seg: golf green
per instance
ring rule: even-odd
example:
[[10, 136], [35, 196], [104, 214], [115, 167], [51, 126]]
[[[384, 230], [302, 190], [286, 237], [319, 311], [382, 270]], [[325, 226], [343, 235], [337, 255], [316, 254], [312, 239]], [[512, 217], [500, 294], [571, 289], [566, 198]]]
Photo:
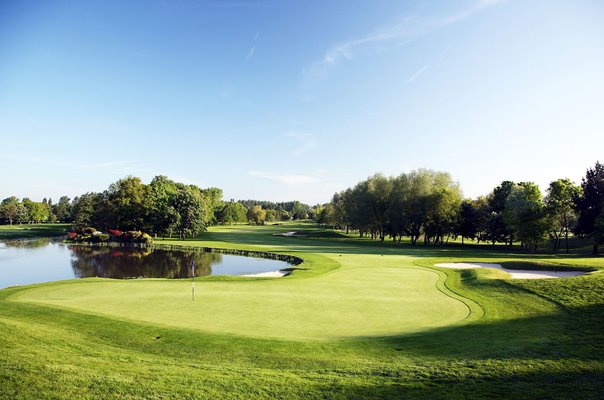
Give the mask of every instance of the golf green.
[[342, 266], [334, 271], [306, 279], [280, 278], [259, 280], [207, 281], [196, 281], [196, 301], [191, 300], [191, 282], [180, 280], [115, 280], [93, 279], [45, 285], [18, 292], [10, 300], [60, 307], [98, 315], [219, 333], [291, 339], [307, 339], [395, 335], [449, 325], [465, 319], [470, 313], [469, 307], [443, 286], [444, 276], [437, 271], [413, 265], [413, 257], [404, 256], [356, 255], [331, 255], [325, 255], [335, 260]]

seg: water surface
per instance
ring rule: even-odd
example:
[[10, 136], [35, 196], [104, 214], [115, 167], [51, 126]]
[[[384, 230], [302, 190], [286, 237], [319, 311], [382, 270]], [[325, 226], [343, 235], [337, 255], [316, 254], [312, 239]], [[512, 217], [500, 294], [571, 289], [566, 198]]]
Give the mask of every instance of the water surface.
[[195, 276], [218, 275], [243, 275], [280, 270], [291, 266], [288, 262], [267, 259], [211, 253], [126, 247], [96, 247], [67, 245], [51, 239], [37, 239], [35, 240], [20, 240], [0, 242], [0, 288], [13, 286], [77, 278], [97, 277], [121, 279], [136, 278], [185, 278], [192, 277], [191, 264], [195, 262]]

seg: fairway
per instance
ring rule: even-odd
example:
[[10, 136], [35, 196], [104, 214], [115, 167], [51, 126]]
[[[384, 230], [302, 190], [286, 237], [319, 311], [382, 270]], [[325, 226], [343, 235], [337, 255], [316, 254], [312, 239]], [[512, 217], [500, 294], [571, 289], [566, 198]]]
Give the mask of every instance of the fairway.
[[313, 278], [298, 280], [290, 278], [244, 281], [197, 281], [195, 303], [191, 299], [191, 281], [145, 280], [118, 281], [97, 279], [61, 284], [50, 284], [20, 292], [10, 300], [70, 308], [83, 312], [158, 324], [219, 333], [291, 339], [309, 339], [366, 336], [383, 336], [407, 333], [448, 325], [461, 321], [469, 315], [469, 308], [441, 285], [437, 285], [439, 279], [444, 280], [436, 271], [412, 265], [412, 257], [367, 255], [363, 256], [333, 256], [342, 266], [329, 273]]

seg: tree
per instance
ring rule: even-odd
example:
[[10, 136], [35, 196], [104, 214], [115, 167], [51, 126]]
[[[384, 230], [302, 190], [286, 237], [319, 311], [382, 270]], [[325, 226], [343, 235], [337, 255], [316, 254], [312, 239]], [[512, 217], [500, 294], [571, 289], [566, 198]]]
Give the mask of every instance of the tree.
[[15, 221], [20, 224], [25, 223], [27, 223], [30, 219], [27, 207], [22, 203], [17, 204], [17, 212], [15, 216]]
[[218, 213], [221, 208], [223, 204], [222, 199], [223, 192], [221, 188], [210, 187], [212, 188], [203, 189], [202, 193], [205, 199], [207, 207], [207, 211], [209, 219], [209, 224], [215, 224], [218, 222], [216, 214]]
[[34, 202], [33, 205], [33, 210], [30, 216], [31, 220], [34, 222], [39, 223], [48, 220], [50, 215], [48, 205], [41, 202]]
[[453, 231], [461, 202], [462, 195], [459, 185], [453, 181], [448, 173], [431, 171], [433, 177], [433, 181], [430, 193], [427, 198], [427, 207], [426, 220], [424, 224], [424, 231], [425, 243], [428, 244], [432, 240], [434, 244], [443, 244], [445, 235], [449, 235]]
[[194, 236], [201, 232], [206, 230], [207, 222], [208, 221], [206, 204], [200, 189], [193, 185], [188, 185], [178, 184], [178, 191], [174, 200], [174, 207], [179, 216], [177, 226], [180, 239], [184, 240], [188, 236]]
[[105, 194], [108, 203], [112, 214], [113, 227], [123, 230], [150, 230], [148, 214], [151, 207], [151, 197], [148, 185], [143, 185], [140, 178], [129, 176], [110, 185]]
[[27, 198], [22, 199], [22, 205], [26, 208], [27, 212], [27, 220], [23, 222], [33, 222], [37, 223], [48, 220], [49, 215], [49, 210], [46, 202], [34, 202]]
[[387, 178], [381, 174], [375, 174], [367, 180], [367, 196], [369, 211], [372, 216], [373, 229], [381, 241], [384, 241], [387, 230], [387, 213], [390, 202], [390, 198], [392, 189], [392, 179]]
[[58, 203], [53, 206], [53, 211], [58, 221], [65, 222], [70, 221], [71, 207], [70, 199], [66, 196], [62, 196], [59, 200]]
[[261, 205], [257, 205], [250, 208], [247, 212], [247, 218], [250, 222], [251, 223], [258, 225], [263, 225], [265, 221], [266, 217], [266, 210], [262, 209]]
[[266, 211], [266, 216], [265, 221], [268, 222], [273, 222], [277, 220], [278, 218], [278, 211], [277, 211], [273, 209], [269, 209], [267, 210]]
[[328, 203], [329, 204], [322, 205], [320, 209], [317, 209], [316, 221], [319, 225], [332, 224], [333, 217], [334, 213], [334, 208], [332, 204]]
[[0, 207], [0, 214], [4, 219], [8, 220], [10, 225], [16, 220], [20, 210], [19, 209], [20, 202], [18, 198], [14, 196], [6, 198], [1, 202]]
[[295, 201], [292, 210], [293, 219], [296, 220], [300, 220], [307, 219], [309, 216], [310, 208], [309, 206], [298, 201]]
[[603, 243], [604, 227], [601, 221], [602, 215], [604, 211], [604, 166], [597, 161], [594, 167], [587, 170], [586, 174], [581, 183], [582, 193], [575, 198], [575, 208], [578, 213], [578, 218], [574, 233], [582, 237], [588, 237], [592, 239], [592, 253], [596, 256], [599, 252], [599, 245]]
[[247, 218], [247, 209], [241, 203], [231, 200], [231, 201], [224, 203], [222, 207], [219, 211], [217, 215], [218, 222], [223, 224], [230, 225], [236, 223], [241, 223], [246, 222]]
[[523, 182], [513, 187], [506, 201], [504, 212], [504, 219], [506, 224], [517, 239], [521, 241], [522, 247], [528, 250], [535, 251], [544, 238], [548, 229], [548, 221], [542, 201], [542, 195], [537, 185], [531, 182]]
[[506, 242], [511, 246], [514, 240], [513, 235], [506, 225], [505, 219], [503, 214], [507, 200], [511, 192], [516, 185], [514, 182], [508, 181], [503, 181], [500, 185], [495, 188], [488, 197], [488, 201], [490, 217], [487, 226], [486, 239], [492, 242], [493, 246], [497, 242]]
[[474, 201], [470, 200], [464, 200], [461, 204], [455, 232], [461, 236], [462, 240], [462, 246], [464, 243], [464, 238], [474, 239], [478, 236], [480, 220], [479, 219], [480, 214], [479, 210], [475, 205]]
[[559, 179], [551, 182], [547, 190], [547, 194], [544, 200], [545, 204], [546, 212], [551, 221], [550, 228], [550, 234], [554, 240], [554, 251], [559, 249], [561, 237], [565, 237], [566, 249], [566, 253], [569, 254], [568, 238], [570, 230], [574, 227], [578, 215], [574, 209], [575, 204], [574, 199], [580, 197], [581, 193], [581, 187], [575, 185], [568, 179]]
[[175, 199], [178, 192], [177, 184], [165, 176], [155, 176], [149, 185], [149, 189], [151, 200], [151, 206], [148, 217], [152, 232], [159, 234], [167, 234], [171, 237], [172, 231], [179, 222], [179, 215], [175, 208]]
[[395, 240], [401, 241], [403, 236], [410, 231], [410, 223], [409, 216], [407, 213], [406, 204], [410, 199], [410, 177], [406, 174], [401, 174], [401, 175], [392, 179], [392, 187], [388, 209], [387, 213], [388, 217], [388, 228], [390, 236]]
[[75, 229], [81, 229], [93, 225], [93, 219], [95, 212], [95, 207], [100, 194], [97, 193], [87, 193], [74, 198], [71, 210], [70, 218]]
[[336, 229], [345, 229], [348, 234], [350, 226], [350, 218], [347, 211], [346, 202], [346, 192], [342, 191], [344, 192], [336, 193], [333, 195], [331, 203], [333, 210], [330, 217], [331, 218], [330, 222], [333, 224]]
[[290, 212], [286, 210], [278, 210], [278, 219], [282, 221], [288, 221], [292, 219], [292, 216]]

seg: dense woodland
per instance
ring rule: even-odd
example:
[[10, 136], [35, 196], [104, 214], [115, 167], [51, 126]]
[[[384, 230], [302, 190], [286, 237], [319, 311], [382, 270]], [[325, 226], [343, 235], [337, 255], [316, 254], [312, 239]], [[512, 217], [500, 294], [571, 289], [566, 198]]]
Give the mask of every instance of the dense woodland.
[[568, 252], [568, 237], [572, 235], [591, 239], [594, 254], [604, 241], [604, 166], [598, 162], [588, 170], [579, 186], [567, 179], [559, 179], [551, 182], [544, 195], [535, 183], [504, 181], [487, 195], [464, 200], [460, 186], [448, 173], [422, 169], [392, 177], [376, 174], [350, 188], [335, 194], [330, 203], [311, 207], [298, 201], [276, 203], [256, 200], [223, 201], [221, 188], [202, 188], [173, 181], [164, 176], [157, 176], [147, 185], [134, 176], [121, 179], [101, 193], [86, 193], [71, 200], [63, 195], [56, 204], [50, 198], [39, 202], [9, 196], [0, 203], [0, 219], [6, 224], [42, 222], [69, 222], [78, 231], [90, 226], [103, 231], [114, 229], [143, 231], [155, 235], [177, 236], [184, 238], [197, 235], [211, 225], [243, 223], [261, 224], [282, 221], [312, 219], [320, 223], [382, 241], [387, 237], [399, 243], [405, 237], [410, 238], [411, 244], [443, 244], [451, 238], [472, 239], [481, 242], [514, 244], [519, 242], [522, 248], [533, 252], [546, 239], [552, 239], [554, 250], [565, 247]]

